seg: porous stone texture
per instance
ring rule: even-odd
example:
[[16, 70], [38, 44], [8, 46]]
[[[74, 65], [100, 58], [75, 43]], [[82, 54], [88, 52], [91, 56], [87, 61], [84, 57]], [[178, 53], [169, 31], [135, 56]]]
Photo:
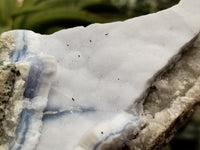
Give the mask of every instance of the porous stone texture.
[[24, 81], [22, 80], [20, 76], [20, 72], [16, 69], [15, 65], [11, 63], [6, 65], [1, 64], [0, 67], [0, 144], [3, 148], [3, 146], [7, 147], [9, 143], [14, 137], [17, 124], [17, 121], [22, 108], [22, 98], [24, 85]]
[[14, 49], [15, 45], [14, 42], [14, 38], [12, 32], [7, 32], [0, 35], [0, 62], [7, 60], [9, 57], [10, 51]]
[[9, 101], [11, 96], [13, 96], [14, 85], [15, 81], [15, 66], [13, 64], [3, 65], [3, 63], [1, 63], [0, 66], [0, 144], [2, 144], [6, 142], [9, 138], [9, 137], [5, 131], [5, 127], [4, 129], [5, 124], [8, 124], [4, 121], [6, 120], [6, 115], [8, 112], [9, 111], [11, 102]]
[[7, 33], [5, 33], [0, 36], [0, 146], [0, 150], [6, 150], [8, 146], [11, 141], [14, 137], [17, 124], [17, 121], [22, 108], [22, 98], [24, 85], [24, 81], [22, 79], [20, 72], [17, 68], [15, 64], [6, 61], [9, 57], [10, 52], [14, 47], [14, 41], [13, 34], [10, 32]]

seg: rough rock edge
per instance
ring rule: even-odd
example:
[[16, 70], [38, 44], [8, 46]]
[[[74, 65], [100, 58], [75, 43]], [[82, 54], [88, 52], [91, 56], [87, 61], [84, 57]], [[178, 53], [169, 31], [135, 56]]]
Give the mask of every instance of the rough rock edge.
[[6, 110], [6, 120], [4, 120], [3, 125], [3, 127], [5, 131], [5, 133], [8, 133], [4, 136], [7, 136], [7, 140], [4, 144], [0, 145], [0, 150], [4, 150], [8, 148], [9, 144], [13, 139], [15, 135], [15, 131], [17, 126], [18, 119], [23, 107], [23, 96], [25, 81], [20, 77], [22, 76], [16, 76], [14, 86], [14, 90], [13, 88], [14, 93], [13, 93], [12, 97], [9, 98], [9, 106]]
[[[139, 133], [136, 138], [126, 143], [128, 149], [135, 150], [159, 150], [172, 139], [177, 130], [185, 124], [191, 117], [196, 107], [200, 102], [200, 62], [198, 59], [200, 55], [200, 36], [193, 44], [193, 46], [186, 51], [180, 61], [177, 62], [173, 69], [166, 73], [154, 83], [152, 87], [144, 105], [144, 116], [143, 116], [148, 123]], [[154, 93], [159, 92], [159, 88], [163, 85], [163, 81], [167, 81], [168, 79], [169, 81], [164, 88], [164, 92], [170, 96], [167, 102], [166, 98], [162, 99], [162, 93], [160, 97]], [[174, 86], [171, 91], [166, 91], [174, 81]], [[156, 111], [157, 107], [161, 110]], [[181, 80], [185, 78], [185, 82]], [[176, 79], [180, 79], [180, 80], [176, 82]], [[170, 76], [174, 78], [170, 79]], [[159, 98], [155, 98], [156, 95]], [[170, 82], [171, 79], [175, 79], [173, 80]], [[159, 102], [157, 101], [161, 98]]]
[[0, 37], [0, 61], [4, 61], [8, 59], [9, 57], [9, 55], [10, 51], [14, 49], [15, 45], [13, 32], [11, 30], [10, 32], [6, 32], [1, 34]]
[[[186, 96], [180, 97], [175, 100], [172, 107], [163, 110], [163, 111], [155, 113], [156, 117], [149, 116], [148, 114], [145, 114], [145, 117], [148, 123], [144, 129], [139, 133], [136, 139], [127, 143], [131, 150], [159, 150], [164, 145], [168, 143], [173, 137], [176, 131], [181, 127], [189, 120], [193, 113], [196, 107], [200, 102], [199, 103], [200, 97], [200, 80], [199, 78], [195, 86], [190, 89], [186, 94]], [[182, 103], [182, 107], [178, 106], [180, 102]]]
[[[200, 37], [197, 36], [183, 47], [180, 53], [178, 54], [180, 59], [175, 61], [174, 60], [175, 64], [170, 63], [171, 65], [167, 67], [164, 71], [161, 71], [159, 75], [156, 75], [155, 80], [152, 85], [150, 89], [148, 90], [148, 94], [143, 105], [143, 114], [141, 117], [147, 122], [138, 134], [132, 133], [130, 129], [126, 129], [121, 135], [120, 137], [113, 138], [109, 144], [105, 143], [102, 147], [102, 150], [154, 150], [161, 149], [163, 145], [164, 145], [170, 141], [177, 130], [187, 122], [192, 115], [196, 107], [200, 102], [200, 42]], [[127, 138], [123, 138], [124, 133], [126, 134]]]
[[7, 139], [8, 138], [7, 133], [5, 130], [5, 124], [7, 116], [8, 111], [11, 103], [10, 98], [11, 97], [12, 97], [14, 91], [15, 73], [15, 68], [14, 64], [10, 64], [6, 65], [1, 64], [0, 67], [0, 144], [4, 143]]
[[[0, 35], [0, 60], [1, 66], [0, 71], [2, 72], [0, 75], [1, 81], [1, 85], [5, 86], [7, 80], [8, 84], [10, 81], [9, 88], [13, 90], [11, 91], [13, 92], [8, 95], [8, 104], [5, 109], [4, 114], [5, 116], [3, 120], [1, 120], [1, 127], [4, 131], [2, 132], [7, 133], [3, 136], [0, 136], [0, 150], [4, 150], [8, 148], [9, 144], [15, 135], [15, 132], [18, 119], [20, 112], [21, 114], [22, 107], [22, 103], [24, 87], [25, 82], [24, 82], [19, 71], [20, 66], [15, 66], [15, 64], [5, 61], [8, 61], [10, 52], [14, 49], [15, 46], [14, 41], [14, 37], [13, 32], [6, 32]], [[5, 97], [4, 93], [1, 97]], [[4, 75], [7, 74], [6, 76]]]

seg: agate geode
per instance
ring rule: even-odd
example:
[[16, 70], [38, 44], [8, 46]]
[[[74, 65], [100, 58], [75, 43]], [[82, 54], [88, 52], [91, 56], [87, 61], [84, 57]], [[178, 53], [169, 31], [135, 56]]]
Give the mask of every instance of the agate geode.
[[[173, 68], [174, 64], [180, 59], [187, 48], [196, 38], [199, 32], [200, 26], [200, 13], [198, 7], [200, 3], [196, 0], [189, 2], [186, 0], [182, 0], [178, 5], [158, 13], [127, 20], [123, 22], [118, 22], [106, 24], [94, 24], [87, 27], [78, 27], [57, 32], [51, 35], [41, 35], [28, 31], [20, 30], [12, 31], [2, 34], [0, 38], [0, 90], [0, 150], [58, 150], [74, 150], [125, 149], [130, 148], [127, 143], [134, 140], [138, 135], [150, 122], [144, 117], [143, 108], [143, 103], [152, 89], [162, 88], [165, 83], [160, 84], [156, 82], [157, 78]], [[180, 113], [183, 109], [179, 109], [171, 116], [171, 118]], [[166, 114], [158, 115], [161, 121]], [[136, 145], [131, 147], [133, 149], [139, 149]]]

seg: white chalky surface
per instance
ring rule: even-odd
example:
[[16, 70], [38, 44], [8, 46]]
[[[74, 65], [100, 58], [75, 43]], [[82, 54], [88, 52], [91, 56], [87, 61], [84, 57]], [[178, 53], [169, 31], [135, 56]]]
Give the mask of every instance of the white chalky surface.
[[[157, 13], [135, 18], [122, 22], [118, 22], [106, 24], [94, 24], [87, 27], [78, 27], [60, 31], [51, 35], [41, 35], [27, 31], [25, 32], [28, 48], [28, 52], [54, 56], [57, 62], [57, 74], [52, 84], [48, 98], [48, 103], [44, 112], [43, 125], [39, 142], [35, 150], [83, 150], [100, 149], [102, 142], [112, 139], [111, 133], [116, 137], [126, 127], [131, 125], [138, 129], [142, 121], [140, 114], [133, 115], [124, 111], [131, 105], [141, 96], [150, 85], [150, 81], [156, 73], [165, 67], [174, 56], [177, 56], [183, 46], [194, 38], [199, 33], [200, 25], [200, 0], [182, 0], [179, 5]], [[135, 111], [139, 110], [136, 106]]]

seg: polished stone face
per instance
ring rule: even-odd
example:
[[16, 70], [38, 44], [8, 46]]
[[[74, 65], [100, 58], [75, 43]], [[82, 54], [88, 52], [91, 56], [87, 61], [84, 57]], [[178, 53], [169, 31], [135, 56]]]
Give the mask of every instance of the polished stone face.
[[12, 112], [15, 119], [14, 135], [6, 142], [0, 146], [0, 149], [19, 150], [74, 150], [88, 150], [92, 149], [97, 150], [102, 148], [108, 143], [112, 142], [115, 138], [120, 137], [117, 142], [122, 143], [136, 136], [139, 131], [146, 123], [142, 116], [142, 105], [151, 85], [157, 76], [167, 69], [181, 57], [182, 48], [198, 34], [200, 22], [195, 20], [200, 17], [200, 13], [193, 16], [193, 9], [190, 9], [183, 0], [179, 5], [164, 11], [158, 13], [132, 19], [122, 22], [118, 22], [106, 24], [96, 24], [85, 27], [78, 27], [60, 31], [51, 35], [42, 35], [27, 31], [20, 30], [8, 32], [1, 36], [0, 45], [5, 44], [9, 38], [10, 43], [5, 46], [1, 47], [1, 59], [4, 65], [12, 62], [15, 66], [17, 76], [13, 84], [14, 92], [10, 99], [14, 99], [17, 103], [12, 102], [13, 108], [17, 108]]

